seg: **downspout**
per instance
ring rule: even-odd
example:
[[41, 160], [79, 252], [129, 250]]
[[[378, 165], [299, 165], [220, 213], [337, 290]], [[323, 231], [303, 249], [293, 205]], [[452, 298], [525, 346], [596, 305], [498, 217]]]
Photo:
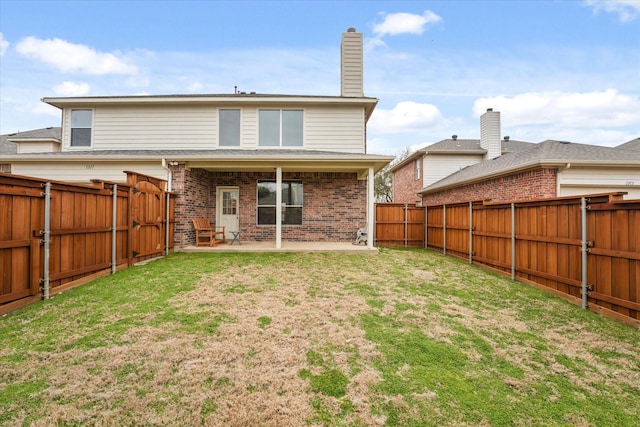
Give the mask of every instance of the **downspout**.
[[172, 190], [172, 170], [168, 167], [166, 159], [162, 158], [162, 166], [167, 172], [167, 183], [166, 206], [166, 210], [165, 233], [165, 255], [169, 254], [169, 235], [170, 207], [169, 205], [170, 201], [170, 196], [169, 194]]
[[51, 183], [49, 182], [44, 183], [45, 188], [44, 197], [45, 195], [44, 218], [44, 229], [42, 233], [44, 236], [44, 272], [43, 285], [44, 299], [48, 300], [50, 296], [50, 237], [51, 229], [50, 231], [51, 208]]

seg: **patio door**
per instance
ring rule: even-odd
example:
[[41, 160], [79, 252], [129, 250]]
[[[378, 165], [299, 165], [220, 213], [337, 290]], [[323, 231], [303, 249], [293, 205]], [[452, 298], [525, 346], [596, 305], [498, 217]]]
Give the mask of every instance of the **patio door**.
[[232, 238], [230, 231], [240, 231], [239, 224], [239, 187], [216, 187], [216, 225], [225, 227], [226, 236], [227, 240]]

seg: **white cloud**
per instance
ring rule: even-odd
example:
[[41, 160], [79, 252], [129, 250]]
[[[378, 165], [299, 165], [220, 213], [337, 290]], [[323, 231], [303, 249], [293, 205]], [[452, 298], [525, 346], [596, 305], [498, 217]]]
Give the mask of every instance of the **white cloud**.
[[601, 91], [578, 93], [550, 92], [526, 93], [510, 97], [499, 97], [481, 98], [475, 101], [473, 108], [475, 115], [480, 116], [488, 107], [502, 112], [503, 116], [508, 116], [509, 123], [515, 125], [538, 125], [542, 124], [571, 127], [592, 128], [604, 127], [609, 128], [627, 126], [637, 126], [640, 121], [640, 97], [621, 94], [614, 88]]
[[3, 56], [7, 50], [10, 44], [7, 40], [5, 40], [2, 33], [0, 31], [0, 56]]
[[137, 67], [127, 62], [118, 51], [111, 53], [99, 52], [82, 44], [74, 44], [58, 38], [42, 40], [34, 37], [27, 37], [19, 42], [16, 47], [17, 51], [23, 55], [43, 62], [53, 66], [63, 72], [76, 72], [99, 75], [112, 74], [137, 74]]
[[428, 24], [438, 23], [443, 19], [428, 9], [421, 15], [401, 12], [388, 14], [383, 13], [383, 21], [373, 26], [373, 33], [379, 38], [386, 35], [411, 34], [420, 35], [425, 31]]
[[63, 96], [82, 96], [88, 94], [90, 91], [90, 86], [88, 83], [84, 82], [77, 83], [69, 81], [66, 81], [52, 88], [56, 95]]
[[594, 12], [598, 13], [601, 11], [618, 14], [619, 18], [621, 22], [628, 22], [640, 17], [640, 0], [586, 0], [585, 3], [589, 6], [593, 7]]
[[387, 110], [379, 108], [375, 110], [369, 122], [369, 128], [371, 132], [380, 134], [413, 132], [418, 131], [426, 131], [430, 129], [439, 129], [448, 126], [448, 121], [443, 118], [441, 113], [437, 107], [431, 104], [422, 104], [411, 101], [401, 101], [393, 109]]

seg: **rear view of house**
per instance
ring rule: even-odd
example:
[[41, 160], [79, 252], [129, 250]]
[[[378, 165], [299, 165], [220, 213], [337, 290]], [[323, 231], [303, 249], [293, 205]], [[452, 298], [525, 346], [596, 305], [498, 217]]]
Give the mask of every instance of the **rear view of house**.
[[59, 151], [20, 153], [3, 156], [3, 163], [10, 164], [12, 173], [51, 179], [85, 182], [95, 178], [119, 182], [125, 179], [124, 171], [130, 170], [167, 180], [170, 191], [177, 192], [175, 243], [179, 246], [192, 245], [196, 239], [191, 220], [202, 216], [230, 231], [241, 231], [243, 240], [274, 241], [279, 248], [282, 240], [301, 241], [352, 241], [358, 228], [373, 230], [373, 176], [393, 158], [366, 154], [366, 124], [379, 100], [363, 95], [363, 47], [362, 34], [350, 29], [342, 35], [341, 56], [341, 96], [276, 95], [238, 92], [232, 94], [196, 95], [75, 97], [69, 98], [43, 98], [44, 102], [59, 108], [63, 114]]

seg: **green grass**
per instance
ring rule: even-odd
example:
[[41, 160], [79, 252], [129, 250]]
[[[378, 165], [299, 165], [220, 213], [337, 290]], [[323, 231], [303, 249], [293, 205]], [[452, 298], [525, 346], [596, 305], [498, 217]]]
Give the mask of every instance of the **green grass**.
[[[636, 426], [640, 411], [640, 331], [575, 306], [539, 290], [478, 269], [466, 263], [428, 251], [383, 249], [377, 256], [321, 253], [291, 254], [177, 254], [103, 278], [0, 318], [0, 425], [166, 425], [179, 420], [185, 424], [295, 424], [301, 422], [284, 409], [292, 401], [308, 409], [303, 424], [334, 426], [436, 426], [447, 425]], [[245, 396], [239, 413], [237, 397]]]

